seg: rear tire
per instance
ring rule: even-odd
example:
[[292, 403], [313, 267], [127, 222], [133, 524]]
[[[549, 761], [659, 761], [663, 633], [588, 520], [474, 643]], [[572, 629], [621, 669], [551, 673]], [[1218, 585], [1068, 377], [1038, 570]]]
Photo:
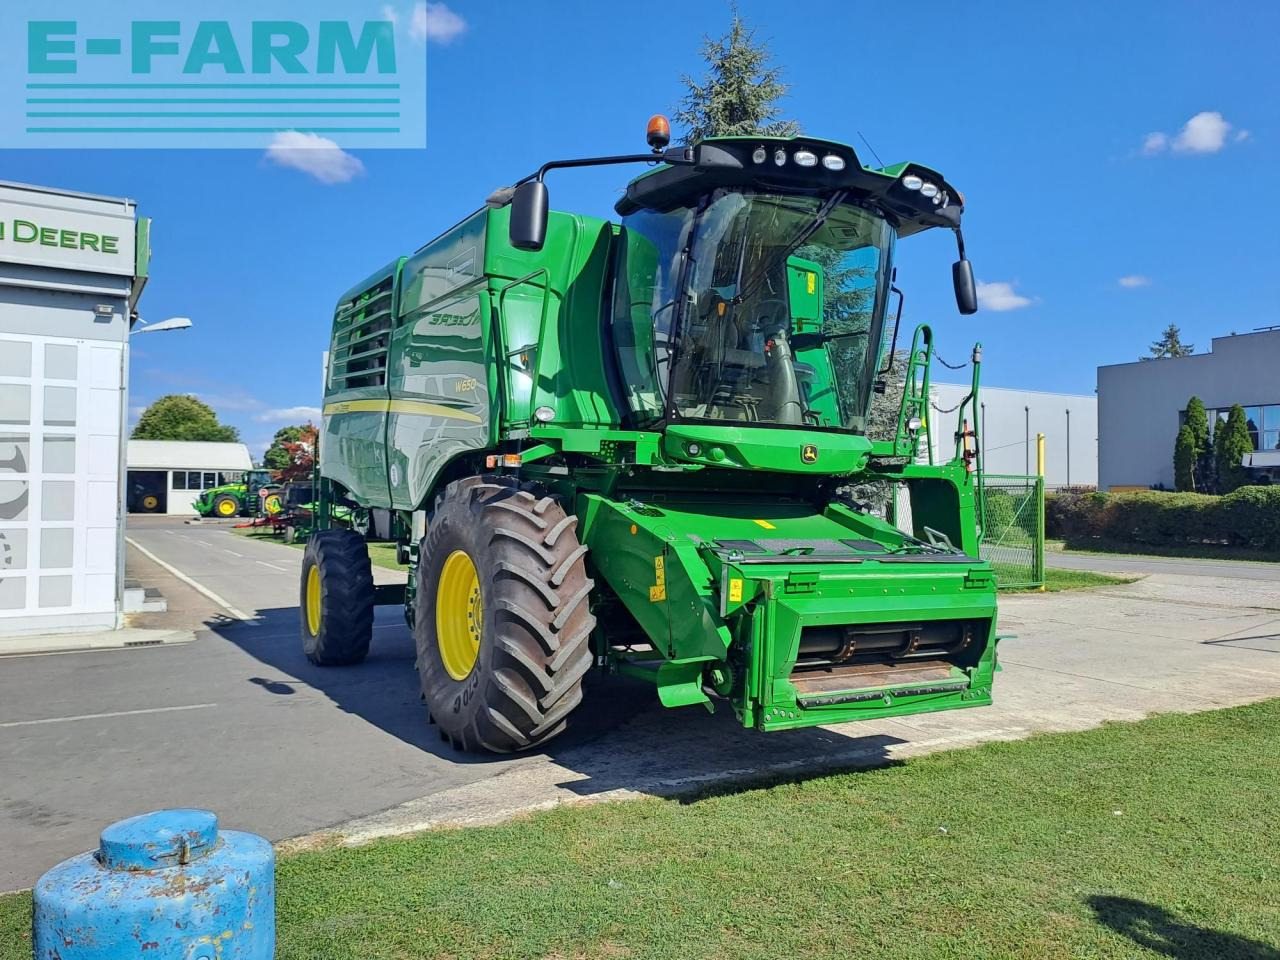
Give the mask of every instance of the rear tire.
[[363, 538], [349, 530], [331, 529], [316, 532], [308, 541], [304, 552], [300, 594], [300, 621], [303, 650], [309, 661], [319, 666], [351, 665], [362, 661], [367, 655], [372, 635], [374, 591], [369, 554]]
[[472, 477], [451, 483], [439, 498], [420, 549], [414, 619], [417, 662], [425, 701], [443, 737], [462, 750], [506, 753], [535, 747], [565, 730], [567, 715], [582, 701], [582, 678], [593, 663], [588, 638], [596, 622], [588, 608], [593, 582], [585, 575], [585, 550], [576, 537], [577, 520], [550, 497], [540, 497], [504, 478]]
[[241, 508], [240, 503], [235, 497], [224, 494], [216, 498], [212, 505], [212, 511], [213, 515], [222, 518], [228, 518], [237, 516]]

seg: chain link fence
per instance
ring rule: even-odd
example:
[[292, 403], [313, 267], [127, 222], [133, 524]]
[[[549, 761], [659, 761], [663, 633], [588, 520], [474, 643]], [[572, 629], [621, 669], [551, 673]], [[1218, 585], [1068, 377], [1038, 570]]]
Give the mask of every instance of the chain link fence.
[[982, 530], [981, 557], [991, 562], [999, 588], [1036, 588], [1044, 585], [1044, 486], [1042, 477], [981, 474], [980, 479], [980, 505]]

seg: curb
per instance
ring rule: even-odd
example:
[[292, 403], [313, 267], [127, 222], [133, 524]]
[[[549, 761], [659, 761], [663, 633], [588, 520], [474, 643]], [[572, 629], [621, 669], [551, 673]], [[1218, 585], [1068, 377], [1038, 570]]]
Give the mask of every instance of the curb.
[[0, 659], [7, 657], [76, 652], [104, 649], [122, 649], [186, 643], [193, 641], [196, 637], [192, 631], [133, 628], [65, 634], [38, 634], [0, 639]]

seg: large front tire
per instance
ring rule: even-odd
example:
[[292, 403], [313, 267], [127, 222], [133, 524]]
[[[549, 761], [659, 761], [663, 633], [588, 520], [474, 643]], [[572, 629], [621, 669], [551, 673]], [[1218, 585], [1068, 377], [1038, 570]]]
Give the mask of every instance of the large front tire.
[[420, 549], [414, 620], [418, 667], [425, 701], [443, 736], [460, 749], [506, 753], [535, 747], [564, 730], [567, 716], [582, 701], [582, 678], [593, 662], [588, 639], [595, 622], [588, 608], [593, 583], [585, 573], [585, 547], [577, 541], [575, 516], [568, 515], [552, 497], [539, 497], [511, 482], [492, 477], [470, 477], [450, 484], [439, 498]]
[[304, 653], [311, 662], [320, 666], [348, 665], [360, 662], [367, 656], [372, 634], [374, 599], [374, 587], [368, 550], [363, 538], [349, 530], [331, 529], [316, 532], [308, 541], [304, 553], [300, 594], [301, 637]]

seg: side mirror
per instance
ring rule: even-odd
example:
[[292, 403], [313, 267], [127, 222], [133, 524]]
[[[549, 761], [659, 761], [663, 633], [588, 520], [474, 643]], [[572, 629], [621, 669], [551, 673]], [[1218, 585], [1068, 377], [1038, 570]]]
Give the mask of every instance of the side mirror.
[[520, 250], [537, 251], [543, 247], [546, 236], [548, 213], [548, 192], [544, 181], [530, 180], [521, 184], [516, 188], [510, 204], [509, 239], [512, 246]]
[[966, 259], [960, 259], [954, 263], [952, 268], [954, 292], [958, 309], [962, 315], [971, 315], [977, 312], [978, 306], [976, 288], [971, 263]]

